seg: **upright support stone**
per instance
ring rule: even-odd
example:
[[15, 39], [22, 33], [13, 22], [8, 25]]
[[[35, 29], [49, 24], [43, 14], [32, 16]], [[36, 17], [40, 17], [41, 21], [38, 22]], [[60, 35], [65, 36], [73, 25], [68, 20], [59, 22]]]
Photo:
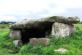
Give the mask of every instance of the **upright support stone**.
[[52, 26], [51, 36], [53, 37], [54, 36], [59, 36], [63, 37], [68, 36], [73, 32], [76, 30], [74, 26], [72, 25], [65, 24], [61, 23], [55, 22]]
[[20, 30], [11, 30], [9, 37], [12, 38], [17, 39], [21, 39], [21, 34]]

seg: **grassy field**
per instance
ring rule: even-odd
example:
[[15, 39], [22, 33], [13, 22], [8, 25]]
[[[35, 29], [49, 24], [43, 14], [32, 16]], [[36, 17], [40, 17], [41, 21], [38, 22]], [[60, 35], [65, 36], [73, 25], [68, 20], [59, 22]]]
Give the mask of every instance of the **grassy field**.
[[[20, 46], [18, 46], [20, 47], [16, 49], [13, 44], [12, 41], [15, 39], [11, 39], [10, 40], [9, 35], [10, 30], [8, 28], [8, 24], [7, 26], [5, 25], [0, 24], [0, 55], [82, 55], [82, 24], [75, 24], [75, 26], [77, 29], [77, 31], [70, 36], [69, 36], [66, 38], [60, 39], [62, 38], [55, 39], [57, 38], [51, 38], [48, 36], [46, 37], [50, 38], [51, 42], [51, 44], [50, 45], [46, 47], [42, 45], [32, 46], [30, 43], [26, 45]], [[68, 52], [64, 53], [55, 52], [54, 50], [58, 49], [59, 48], [64, 48], [68, 50]], [[5, 26], [5, 28], [1, 27], [4, 26]]]
[[0, 24], [0, 29], [9, 28], [9, 24]]
[[75, 24], [75, 26], [79, 28], [81, 31], [82, 29], [82, 24]]

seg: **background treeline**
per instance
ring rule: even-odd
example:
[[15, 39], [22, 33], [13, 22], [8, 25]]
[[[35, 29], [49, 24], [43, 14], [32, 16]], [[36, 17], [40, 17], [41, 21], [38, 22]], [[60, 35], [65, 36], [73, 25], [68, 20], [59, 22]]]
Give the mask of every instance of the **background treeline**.
[[82, 24], [82, 21], [80, 21], [79, 24]]
[[13, 22], [5, 21], [1, 21], [0, 24], [0, 29], [7, 28], [9, 28], [10, 25], [15, 23], [17, 22]]
[[17, 22], [7, 21], [1, 21], [0, 24], [13, 24]]

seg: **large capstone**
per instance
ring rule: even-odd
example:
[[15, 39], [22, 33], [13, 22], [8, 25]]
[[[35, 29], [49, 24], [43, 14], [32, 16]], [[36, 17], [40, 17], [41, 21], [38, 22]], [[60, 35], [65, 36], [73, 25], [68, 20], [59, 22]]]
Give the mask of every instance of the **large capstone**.
[[70, 25], [61, 23], [55, 22], [52, 26], [51, 36], [53, 37], [54, 36], [58, 36], [63, 37], [71, 35], [71, 33], [75, 31], [76, 30], [74, 26], [75, 25]]
[[36, 19], [27, 19], [26, 21], [26, 19], [22, 21], [16, 23], [11, 26], [10, 28], [15, 29], [22, 29], [27, 28], [25, 29], [31, 28], [35, 28], [44, 27], [45, 25], [46, 23], [46, 25], [52, 23], [57, 22], [61, 23], [72, 24], [77, 23], [81, 20], [77, 17], [69, 17], [57, 16], [53, 16], [51, 17], [44, 18]]

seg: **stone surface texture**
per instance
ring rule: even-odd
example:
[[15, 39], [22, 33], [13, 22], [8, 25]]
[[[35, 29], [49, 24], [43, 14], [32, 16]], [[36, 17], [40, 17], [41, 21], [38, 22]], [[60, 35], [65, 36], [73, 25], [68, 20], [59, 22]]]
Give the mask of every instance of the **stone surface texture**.
[[63, 37], [71, 35], [71, 33], [75, 31], [75, 27], [72, 25], [65, 24], [61, 23], [55, 22], [52, 26], [51, 36], [53, 37], [54, 36], [59, 36]]
[[11, 30], [10, 33], [9, 37], [12, 38], [17, 39], [21, 39], [21, 34], [20, 30]]
[[57, 16], [54, 16], [50, 17], [43, 18], [35, 19], [27, 19], [26, 21], [26, 19], [22, 21], [16, 23], [10, 26], [11, 29], [17, 29], [21, 28], [19, 29], [27, 28], [31, 28], [41, 26], [39, 25], [43, 24], [47, 23], [46, 24], [48, 23], [52, 23], [57, 22], [61, 23], [72, 24], [77, 23], [81, 20], [77, 17], [69, 17]]
[[47, 38], [32, 38], [31, 37], [30, 42], [33, 46], [43, 44], [41, 45], [48, 46], [50, 44], [50, 40]]
[[14, 40], [13, 43], [15, 47], [17, 47], [23, 43], [19, 40]]

